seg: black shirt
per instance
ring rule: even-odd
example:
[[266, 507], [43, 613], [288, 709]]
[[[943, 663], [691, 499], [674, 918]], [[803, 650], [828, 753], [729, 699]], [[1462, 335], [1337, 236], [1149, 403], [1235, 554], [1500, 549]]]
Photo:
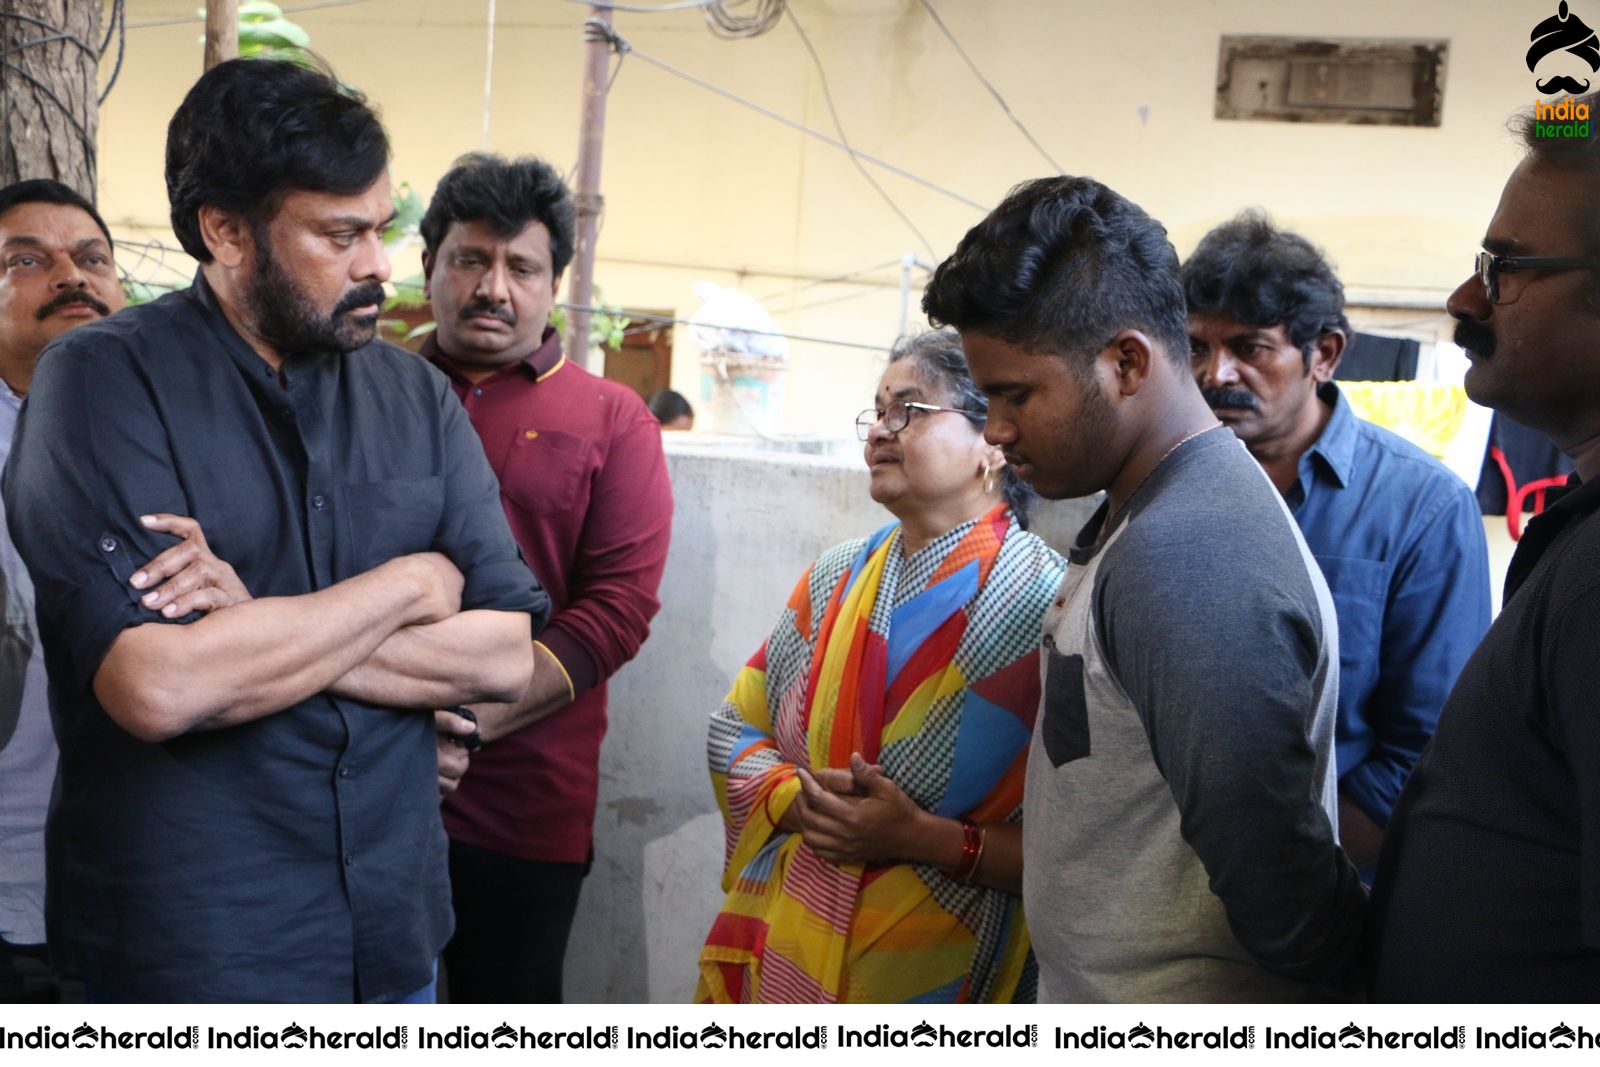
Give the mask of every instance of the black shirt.
[[481, 445], [444, 375], [408, 352], [377, 342], [350, 353], [290, 360], [280, 376], [231, 330], [202, 276], [191, 289], [66, 333], [45, 350], [21, 419], [3, 487], [12, 535], [34, 579], [61, 756], [59, 794], [47, 837], [49, 938], [63, 963], [121, 998], [159, 1001], [368, 1001], [400, 998], [425, 986], [452, 925], [444, 836], [439, 818], [432, 714], [376, 707], [323, 694], [251, 723], [154, 744], [137, 741], [105, 715], [91, 682], [112, 642], [125, 628], [166, 620], [142, 607], [127, 579], [174, 539], [142, 528], [137, 517], [156, 511], [191, 515], [255, 597], [307, 595], [400, 556], [432, 548], [449, 555], [465, 576], [462, 607], [528, 612], [536, 630], [548, 615], [548, 599], [513, 543]]
[[1544, 513], [1530, 521], [1507, 573], [1504, 609], [1464, 668], [1443, 709], [1439, 727], [1401, 795], [1387, 834], [1374, 889], [1375, 1000], [1423, 1002], [1600, 1002], [1600, 631], [1600, 485], [1599, 481], [1567, 490]]

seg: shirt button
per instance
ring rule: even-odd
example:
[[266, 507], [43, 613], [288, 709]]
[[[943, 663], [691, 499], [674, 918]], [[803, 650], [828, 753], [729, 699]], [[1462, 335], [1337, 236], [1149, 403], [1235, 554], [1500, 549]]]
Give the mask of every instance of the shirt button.
[[114, 552], [118, 546], [116, 539], [108, 536], [100, 539], [98, 545], [101, 551], [108, 553]]
[[339, 768], [339, 777], [344, 778], [349, 778], [352, 772], [348, 766]]
[[319, 494], [312, 497], [312, 505], [314, 509], [319, 510], [324, 509], [326, 501], [324, 496]]
[[475, 387], [472, 391], [474, 396], [482, 397], [483, 393], [483, 389], [480, 387]]
[[353, 854], [346, 853], [343, 858], [344, 865], [347, 867], [353, 866], [354, 859]]

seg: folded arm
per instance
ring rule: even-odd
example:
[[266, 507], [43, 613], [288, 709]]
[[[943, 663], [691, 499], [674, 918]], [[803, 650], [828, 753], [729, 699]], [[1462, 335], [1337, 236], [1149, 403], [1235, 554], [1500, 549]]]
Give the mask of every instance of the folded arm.
[[335, 695], [384, 706], [429, 709], [446, 708], [482, 701], [517, 700], [528, 688], [533, 664], [528, 615], [518, 612], [473, 609], [434, 623], [406, 626], [387, 636], [366, 658], [356, 664], [327, 688]]
[[535, 662], [533, 682], [516, 702], [474, 705], [484, 741], [493, 742], [566, 706], [583, 693], [603, 683], [635, 655], [649, 634], [649, 624], [660, 608], [658, 593], [668, 549], [673, 504], [658, 422], [641, 406], [636, 417], [607, 442], [606, 456], [596, 471], [575, 557], [565, 569], [567, 594], [562, 610], [554, 614], [533, 650]]
[[211, 613], [186, 627], [150, 622], [124, 630], [113, 642], [93, 678], [94, 693], [111, 718], [143, 741], [162, 741], [194, 730], [223, 728], [274, 714], [330, 686], [370, 656], [397, 628], [447, 619], [458, 609], [462, 577], [444, 556], [427, 553], [397, 558], [370, 571], [311, 594], [250, 600]]

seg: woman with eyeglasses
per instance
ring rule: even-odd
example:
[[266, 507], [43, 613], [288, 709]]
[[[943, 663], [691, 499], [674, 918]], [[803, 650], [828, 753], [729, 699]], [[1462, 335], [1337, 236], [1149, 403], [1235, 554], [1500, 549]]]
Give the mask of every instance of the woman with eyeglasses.
[[1025, 762], [1040, 693], [1040, 622], [1060, 583], [1065, 562], [1026, 529], [1028, 490], [981, 435], [987, 403], [968, 375], [957, 334], [937, 330], [896, 344], [871, 407], [857, 419], [873, 496], [896, 520], [865, 539], [850, 540], [824, 553], [799, 581], [774, 631], [739, 675], [712, 721], [707, 755], [726, 830], [725, 902], [702, 951], [696, 1000], [720, 1002], [1011, 1002], [1032, 1000], [1036, 978], [1021, 908], [1021, 810]]

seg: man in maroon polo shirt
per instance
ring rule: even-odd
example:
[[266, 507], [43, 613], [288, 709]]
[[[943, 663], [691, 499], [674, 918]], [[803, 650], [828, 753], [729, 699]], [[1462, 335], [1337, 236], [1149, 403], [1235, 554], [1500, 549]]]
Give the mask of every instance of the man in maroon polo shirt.
[[668, 547], [672, 502], [658, 422], [635, 393], [567, 361], [548, 318], [573, 247], [573, 205], [557, 172], [541, 161], [474, 154], [462, 157], [441, 180], [421, 225], [427, 291], [438, 326], [422, 353], [450, 376], [501, 483], [502, 500], [515, 539], [554, 602], [550, 625], [534, 643], [536, 665], [530, 690], [514, 704], [474, 705], [484, 745], [444, 805], [456, 918], [456, 933], [445, 954], [450, 999], [455, 1002], [559, 1002], [562, 963], [583, 877], [591, 861], [600, 747], [606, 724], [606, 680], [637, 652], [660, 605], [656, 595]]

